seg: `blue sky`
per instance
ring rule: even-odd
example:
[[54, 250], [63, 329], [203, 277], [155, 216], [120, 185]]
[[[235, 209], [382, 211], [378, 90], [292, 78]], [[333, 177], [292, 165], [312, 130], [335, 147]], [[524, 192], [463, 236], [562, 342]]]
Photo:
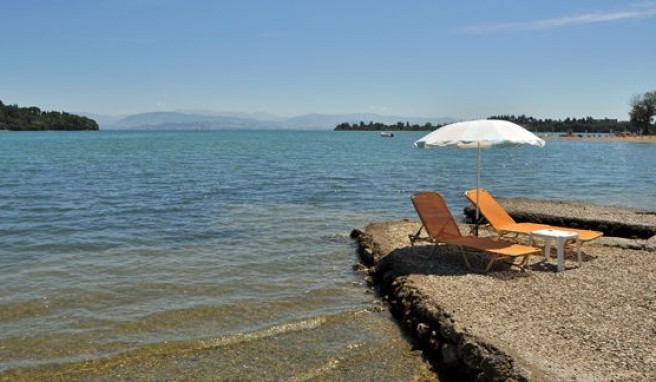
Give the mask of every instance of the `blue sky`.
[[377, 113], [387, 115], [472, 118], [501, 114], [525, 114], [543, 118], [587, 117], [628, 119], [628, 102], [633, 95], [656, 89], [656, 1], [552, 0], [393, 1], [383, 0], [233, 0], [0, 0], [0, 101], [45, 109], [114, 115], [156, 111], [200, 109], [218, 111], [269, 112], [286, 117], [309, 113]]

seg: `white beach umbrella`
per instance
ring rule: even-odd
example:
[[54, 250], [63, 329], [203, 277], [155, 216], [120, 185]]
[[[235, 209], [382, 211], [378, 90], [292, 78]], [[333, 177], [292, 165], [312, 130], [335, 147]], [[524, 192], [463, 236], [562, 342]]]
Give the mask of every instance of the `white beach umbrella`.
[[[480, 178], [481, 148], [489, 147], [494, 145], [511, 146], [526, 144], [536, 146], [543, 147], [546, 142], [521, 126], [511, 122], [503, 120], [497, 120], [485, 119], [460, 122], [443, 126], [414, 142], [414, 146], [418, 148], [427, 148], [447, 146], [456, 146], [460, 148], [478, 148], [477, 181], [477, 190], [480, 189]], [[479, 208], [478, 205], [478, 191], [476, 197], [476, 234], [478, 234]]]

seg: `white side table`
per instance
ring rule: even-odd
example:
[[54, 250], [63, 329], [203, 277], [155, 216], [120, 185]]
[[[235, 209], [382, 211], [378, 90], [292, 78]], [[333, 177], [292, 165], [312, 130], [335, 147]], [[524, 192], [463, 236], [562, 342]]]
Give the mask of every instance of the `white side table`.
[[576, 240], [578, 265], [581, 266], [580, 240], [577, 233], [573, 232], [550, 229], [542, 229], [542, 230], [531, 231], [531, 244], [533, 243], [533, 239], [535, 236], [544, 240], [544, 255], [545, 259], [549, 259], [551, 248], [551, 241], [555, 239], [557, 248], [557, 268], [558, 272], [564, 271], [564, 246], [566, 241], [572, 239]]

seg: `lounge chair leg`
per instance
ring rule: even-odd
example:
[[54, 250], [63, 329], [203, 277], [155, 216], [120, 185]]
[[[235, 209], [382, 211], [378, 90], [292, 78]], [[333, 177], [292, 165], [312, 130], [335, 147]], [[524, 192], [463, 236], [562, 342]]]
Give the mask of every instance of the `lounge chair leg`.
[[424, 226], [422, 225], [417, 232], [413, 235], [409, 235], [411, 243], [413, 244], [416, 239], [419, 238], [419, 237]]
[[[420, 236], [421, 232], [424, 228], [423, 224], [413, 236], [412, 234], [408, 235], [411, 246], [411, 253], [412, 255], [416, 255], [415, 248], [414, 244], [416, 240], [420, 239]], [[433, 256], [434, 252], [435, 254], [437, 243], [429, 256], [417, 255], [423, 258], [427, 258]]]
[[486, 266], [484, 272], [488, 272], [497, 259], [493, 258], [492, 257]]
[[526, 255], [528, 256], [523, 256], [523, 257], [522, 261], [518, 264], [516, 265], [523, 271], [527, 271], [526, 266], [528, 262], [530, 255]]
[[473, 270], [475, 269], [471, 266], [471, 265], [467, 257], [466, 253], [462, 247], [458, 246], [458, 248], [465, 263], [468, 269]]
[[526, 255], [528, 256], [524, 256], [524, 257], [521, 263], [520, 263], [522, 266], [522, 268], [526, 266], [525, 265], [529, 262], [530, 256], [531, 255]]
[[413, 235], [408, 235], [411, 246], [411, 254], [414, 255], [415, 253], [414, 245], [414, 241], [415, 239]]
[[420, 232], [419, 233], [418, 231], [416, 235], [408, 235], [411, 246], [410, 251], [411, 249], [411, 253], [413, 256], [417, 256], [424, 259], [427, 259], [433, 256], [436, 250], [437, 245], [436, 243], [431, 253], [427, 256], [416, 252], [414, 242], [419, 238], [418, 236]]
[[525, 267], [527, 263], [530, 256], [531, 255], [525, 255], [527, 256], [522, 256], [521, 262], [517, 263], [515, 262], [517, 258], [513, 257], [508, 257], [500, 259], [496, 259], [495, 261], [503, 260], [505, 263], [511, 266], [515, 266], [521, 270], [526, 271]]

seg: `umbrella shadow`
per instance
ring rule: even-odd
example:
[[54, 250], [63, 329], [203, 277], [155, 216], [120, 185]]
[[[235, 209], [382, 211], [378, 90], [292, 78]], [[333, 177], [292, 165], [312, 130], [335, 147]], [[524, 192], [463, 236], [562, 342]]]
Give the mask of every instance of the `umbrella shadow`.
[[[526, 267], [532, 271], [547, 272], [557, 272], [557, 255], [555, 249], [552, 248], [552, 252], [550, 255], [549, 259], [543, 258], [542, 253], [538, 256], [533, 256], [532, 259], [539, 258], [539, 260], [534, 260]], [[564, 265], [564, 271], [579, 268], [576, 250], [572, 248], [566, 248], [564, 255], [565, 262]], [[598, 257], [583, 250], [581, 250], [581, 264], [596, 260]]]
[[[514, 265], [500, 261], [495, 263], [488, 272], [483, 273], [467, 268], [462, 255], [458, 248], [451, 246], [438, 246], [435, 250], [433, 245], [417, 245], [398, 248], [381, 258], [376, 267], [376, 274], [381, 277], [392, 277], [406, 276], [411, 274], [445, 276], [463, 276], [473, 274], [477, 274], [500, 279], [512, 279], [530, 276], [530, 271], [523, 270]], [[481, 253], [467, 253], [471, 265], [476, 269], [483, 269], [489, 260], [489, 255]]]

